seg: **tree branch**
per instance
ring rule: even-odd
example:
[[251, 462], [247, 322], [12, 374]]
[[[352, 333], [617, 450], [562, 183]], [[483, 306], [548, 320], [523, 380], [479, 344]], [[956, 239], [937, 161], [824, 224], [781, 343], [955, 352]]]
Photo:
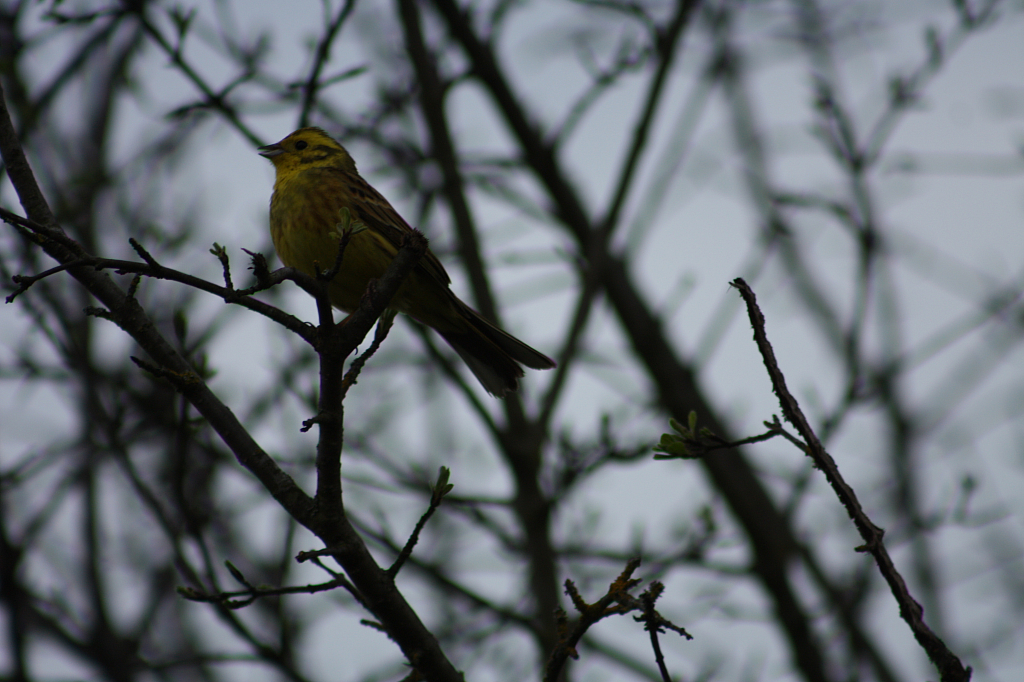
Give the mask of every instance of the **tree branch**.
[[939, 672], [942, 682], [967, 682], [971, 677], [971, 669], [965, 667], [923, 620], [923, 610], [910, 594], [905, 582], [893, 563], [883, 542], [884, 530], [875, 525], [863, 510], [854, 491], [843, 479], [835, 462], [824, 448], [806, 419], [796, 400], [789, 391], [765, 332], [765, 320], [757, 304], [754, 293], [743, 279], [738, 278], [732, 282], [746, 303], [749, 317], [754, 330], [754, 338], [772, 382], [774, 391], [778, 397], [785, 417], [799, 432], [807, 447], [806, 453], [811, 457], [816, 467], [822, 471], [866, 543], [856, 550], [871, 553], [899, 606], [901, 616], [910, 627], [915, 637]]

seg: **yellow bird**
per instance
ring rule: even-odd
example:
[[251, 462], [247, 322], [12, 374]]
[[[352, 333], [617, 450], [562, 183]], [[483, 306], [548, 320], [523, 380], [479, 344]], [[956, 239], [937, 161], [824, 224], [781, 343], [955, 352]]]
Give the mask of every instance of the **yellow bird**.
[[[295, 131], [280, 142], [258, 148], [258, 152], [274, 164], [276, 175], [270, 206], [270, 227], [275, 250], [284, 264], [315, 276], [317, 269], [331, 269], [337, 258], [339, 225], [349, 221], [357, 227], [345, 251], [339, 271], [328, 287], [332, 305], [348, 313], [356, 309], [369, 280], [381, 277], [396, 254], [404, 232], [412, 229], [385, 198], [358, 174], [355, 163], [344, 147], [318, 128], [310, 127]], [[390, 306], [434, 329], [457, 352], [487, 391], [500, 398], [518, 389], [518, 380], [524, 373], [521, 365], [535, 369], [551, 369], [556, 362], [488, 322], [462, 301], [449, 288], [450, 279], [437, 257], [428, 250], [394, 297]]]

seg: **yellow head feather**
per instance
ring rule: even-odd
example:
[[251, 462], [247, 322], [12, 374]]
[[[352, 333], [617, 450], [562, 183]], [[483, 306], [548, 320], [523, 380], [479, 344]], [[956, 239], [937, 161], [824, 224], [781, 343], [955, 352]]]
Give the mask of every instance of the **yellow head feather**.
[[277, 143], [258, 148], [259, 153], [274, 164], [278, 177], [287, 176], [295, 172], [318, 167], [335, 167], [353, 174], [357, 173], [355, 162], [344, 147], [318, 127], [308, 127], [297, 130]]

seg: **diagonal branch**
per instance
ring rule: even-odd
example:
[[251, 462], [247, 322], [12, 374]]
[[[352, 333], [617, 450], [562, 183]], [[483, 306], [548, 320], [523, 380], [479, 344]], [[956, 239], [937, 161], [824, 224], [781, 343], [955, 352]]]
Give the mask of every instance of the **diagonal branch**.
[[875, 525], [863, 510], [854, 491], [843, 479], [834, 460], [827, 452], [814, 432], [795, 399], [789, 391], [765, 332], [765, 320], [757, 304], [754, 293], [743, 279], [738, 278], [732, 283], [739, 291], [747, 306], [749, 318], [754, 329], [754, 337], [786, 419], [796, 427], [807, 447], [806, 451], [817, 468], [821, 469], [866, 543], [857, 550], [871, 553], [900, 607], [900, 615], [909, 625], [915, 637], [939, 671], [942, 682], [967, 682], [971, 677], [971, 668], [965, 669], [960, 661], [923, 620], [923, 609], [912, 597], [902, 577], [896, 568], [883, 542], [884, 530]]
[[325, 64], [329, 61], [331, 45], [335, 40], [340, 29], [351, 13], [355, 6], [355, 0], [345, 0], [333, 21], [332, 20], [321, 37], [316, 49], [313, 62], [307, 79], [302, 87], [303, 97], [298, 128], [308, 127], [311, 113], [316, 105], [318, 95], [323, 84], [319, 82], [321, 72]]
[[657, 54], [659, 59], [655, 73], [649, 84], [642, 113], [633, 130], [633, 138], [626, 160], [623, 164], [612, 200], [604, 216], [599, 223], [600, 239], [607, 240], [619, 221], [619, 217], [632, 184], [641, 157], [647, 145], [655, 115], [659, 111], [665, 89], [665, 82], [677, 55], [680, 50], [678, 44], [700, 0], [678, 0], [675, 13], [665, 28], [655, 28]]
[[[135, 298], [112, 281], [108, 274], [89, 266], [73, 265], [67, 271], [107, 308], [105, 316], [127, 332], [152, 359], [158, 369], [210, 424], [244, 467], [249, 469], [287, 512], [324, 541], [365, 599], [365, 603], [400, 648], [407, 659], [426, 679], [459, 682], [462, 678], [442, 652], [437, 641], [397, 589], [387, 572], [379, 567], [346, 517], [326, 516], [309, 495], [256, 443], [229, 408], [215, 396], [201, 377], [166, 340]], [[62, 265], [94, 258], [77, 243], [69, 240], [56, 221], [36, 181], [17, 136], [0, 83], [0, 154], [27, 216], [41, 227], [41, 248]], [[421, 235], [411, 235], [410, 244], [404, 245], [384, 276], [371, 287], [345, 325], [338, 327], [332, 341], [353, 347], [365, 336], [427, 246]]]
[[[215, 396], [188, 363], [159, 332], [139, 304], [105, 274], [91, 266], [69, 267], [68, 272], [109, 309], [111, 319], [135, 340], [159, 366], [184, 379], [175, 386], [198, 410], [231, 449], [241, 464], [253, 473], [284, 508], [304, 525], [311, 521], [312, 500], [251, 437], [228, 407]], [[60, 263], [64, 264], [94, 258], [76, 243], [72, 242], [58, 225], [37, 183], [18, 139], [6, 105], [2, 85], [0, 85], [0, 151], [9, 176], [28, 218], [43, 228], [41, 249]]]
[[[789, 562], [798, 547], [790, 528], [746, 458], [736, 451], [700, 461], [744, 528], [754, 550], [754, 569], [766, 592], [770, 594], [799, 668], [810, 681], [827, 681], [821, 646], [811, 628], [810, 617], [799, 601], [789, 576]], [[489, 44], [477, 35], [468, 16], [451, 0], [434, 0], [433, 4], [445, 20], [453, 37], [459, 42], [473, 66], [474, 75], [488, 91], [522, 150], [522, 159], [544, 187], [553, 204], [552, 214], [577, 241], [579, 252], [589, 254], [593, 227], [579, 192], [573, 186], [555, 154], [521, 104], [525, 100], [514, 93]], [[687, 414], [693, 409], [703, 416], [711, 429], [729, 440], [728, 429], [700, 388], [694, 367], [677, 355], [657, 315], [652, 311], [632, 279], [625, 260], [608, 252], [605, 246], [600, 285], [658, 391], [659, 402], [669, 414]]]
[[415, 0], [398, 0], [399, 12], [404, 32], [406, 48], [411, 63], [415, 69], [419, 88], [420, 109], [430, 132], [430, 151], [440, 167], [444, 179], [443, 190], [446, 201], [451, 211], [458, 240], [459, 255], [468, 274], [476, 305], [484, 317], [501, 326], [494, 295], [483, 261], [476, 223], [467, 200], [464, 179], [459, 168], [455, 147], [445, 111], [445, 87], [436, 68], [437, 62], [426, 44], [419, 9]]

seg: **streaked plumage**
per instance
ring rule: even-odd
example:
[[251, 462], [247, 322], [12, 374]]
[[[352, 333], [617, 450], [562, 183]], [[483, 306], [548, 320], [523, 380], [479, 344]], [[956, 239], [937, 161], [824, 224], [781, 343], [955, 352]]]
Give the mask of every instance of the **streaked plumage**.
[[[274, 162], [276, 177], [270, 208], [270, 227], [275, 248], [283, 263], [314, 275], [317, 263], [322, 270], [333, 266], [337, 256], [337, 227], [344, 209], [348, 209], [353, 222], [357, 221], [369, 228], [354, 232], [337, 275], [329, 287], [332, 304], [347, 313], [356, 308], [369, 280], [381, 277], [396, 253], [404, 231], [411, 229], [390, 204], [358, 174], [355, 163], [346, 150], [319, 128], [302, 128], [277, 143], [259, 148], [259, 153]], [[489, 393], [501, 397], [516, 390], [523, 371], [520, 364], [535, 369], [551, 369], [555, 362], [490, 323], [455, 296], [449, 288], [450, 279], [439, 260], [428, 250], [393, 299], [391, 306], [436, 330], [466, 363]]]

